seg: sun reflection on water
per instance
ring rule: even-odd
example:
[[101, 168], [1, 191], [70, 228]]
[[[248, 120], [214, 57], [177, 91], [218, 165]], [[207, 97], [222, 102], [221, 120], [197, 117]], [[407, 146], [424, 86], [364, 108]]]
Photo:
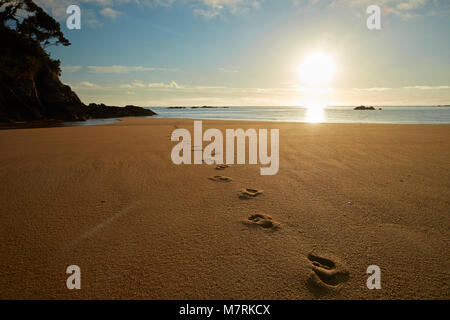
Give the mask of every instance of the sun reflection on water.
[[324, 103], [313, 102], [305, 104], [305, 105], [307, 109], [306, 114], [305, 121], [311, 123], [321, 123], [325, 121], [325, 114], [324, 110], [326, 106]]

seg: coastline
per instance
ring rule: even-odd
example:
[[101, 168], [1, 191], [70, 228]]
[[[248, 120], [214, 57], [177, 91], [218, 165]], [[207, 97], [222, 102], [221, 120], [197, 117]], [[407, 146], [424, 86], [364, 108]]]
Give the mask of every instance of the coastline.
[[165, 107], [154, 107], [151, 109], [158, 113], [158, 118], [198, 119], [209, 120], [263, 121], [280, 122], [315, 123], [368, 123], [391, 124], [450, 124], [450, 112], [441, 108], [409, 106], [398, 107], [392, 106], [393, 107], [386, 106], [379, 110], [354, 110], [354, 107], [327, 107], [323, 108], [287, 107], [276, 106], [270, 107], [242, 107], [231, 107], [226, 110], [215, 109], [201, 110], [193, 110], [189, 108], [179, 110]]
[[[0, 226], [4, 240], [0, 250], [0, 266], [4, 273], [0, 280], [0, 298], [17, 299], [31, 298], [84, 299], [89, 298], [126, 299], [448, 299], [450, 279], [449, 224], [449, 192], [450, 125], [342, 124], [320, 124], [215, 120], [202, 120], [205, 128], [276, 128], [280, 128], [280, 170], [276, 176], [260, 176], [259, 165], [233, 165], [221, 172], [208, 165], [175, 166], [170, 160], [170, 151], [176, 143], [168, 140], [174, 128], [186, 128], [192, 132], [193, 119], [126, 118], [116, 123], [98, 126], [41, 128], [17, 130], [1, 130], [0, 173], [3, 182], [0, 188]], [[349, 272], [349, 279], [326, 292], [309, 285], [312, 272], [311, 252], [323, 252]], [[82, 272], [82, 290], [70, 293], [65, 287], [65, 268], [71, 264], [80, 265]], [[374, 263], [382, 269], [382, 290], [367, 290], [366, 285], [366, 268]], [[248, 216], [256, 213], [268, 215], [281, 226], [276, 230], [247, 226]], [[264, 189], [264, 193], [254, 199], [242, 200], [237, 195], [242, 188]], [[219, 174], [233, 178], [230, 183], [218, 183], [207, 178]]]

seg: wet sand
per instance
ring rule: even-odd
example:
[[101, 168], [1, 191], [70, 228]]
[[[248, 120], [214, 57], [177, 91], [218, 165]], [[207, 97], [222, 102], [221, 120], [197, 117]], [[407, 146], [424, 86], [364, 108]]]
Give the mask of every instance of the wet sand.
[[[193, 121], [176, 119], [129, 119], [105, 126], [0, 130], [0, 271], [0, 299], [87, 299], [433, 299], [450, 299], [450, 125], [307, 124], [224, 121], [202, 121], [206, 128], [280, 128], [280, 170], [276, 176], [260, 176], [260, 165], [233, 165], [216, 170], [214, 165], [174, 165], [169, 157], [174, 144], [169, 138], [174, 128], [186, 128], [192, 131]], [[81, 267], [81, 290], [67, 290], [65, 270], [70, 264]], [[368, 290], [366, 269], [370, 264], [381, 267], [381, 290]], [[229, 177], [229, 181], [210, 179], [215, 176]]]

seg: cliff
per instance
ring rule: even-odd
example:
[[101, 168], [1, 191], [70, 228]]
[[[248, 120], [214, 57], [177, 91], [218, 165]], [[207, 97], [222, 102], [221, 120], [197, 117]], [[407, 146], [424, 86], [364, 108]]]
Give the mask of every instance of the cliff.
[[60, 73], [59, 61], [52, 60], [39, 43], [26, 37], [14, 30], [4, 26], [0, 26], [0, 36], [2, 43], [0, 50], [0, 122], [7, 122], [41, 120], [54, 120], [69, 121], [84, 120], [94, 118], [104, 118], [134, 116], [147, 116], [156, 115], [151, 111], [139, 107], [129, 106], [123, 108], [92, 104], [86, 106], [69, 86], [63, 84], [59, 79]]

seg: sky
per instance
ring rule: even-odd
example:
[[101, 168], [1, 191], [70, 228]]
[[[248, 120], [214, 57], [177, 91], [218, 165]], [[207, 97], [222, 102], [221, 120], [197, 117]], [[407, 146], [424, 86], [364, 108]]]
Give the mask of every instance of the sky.
[[[147, 0], [34, 0], [61, 23], [62, 30], [73, 45], [66, 47], [58, 46], [49, 48], [52, 57], [61, 60], [63, 82], [71, 86], [85, 103], [103, 103], [111, 105], [170, 106], [210, 105], [217, 106], [299, 106], [317, 103], [329, 105], [433, 105], [450, 104], [450, 1], [444, 0]], [[333, 62], [335, 72], [324, 83], [314, 84], [305, 81], [303, 64], [318, 53]], [[81, 9], [81, 30], [68, 30], [66, 26], [66, 7], [76, 3]], [[367, 6], [377, 4], [381, 9], [381, 30], [368, 30], [366, 22], [370, 15], [366, 13]], [[309, 72], [314, 74], [328, 72], [314, 67]]]

